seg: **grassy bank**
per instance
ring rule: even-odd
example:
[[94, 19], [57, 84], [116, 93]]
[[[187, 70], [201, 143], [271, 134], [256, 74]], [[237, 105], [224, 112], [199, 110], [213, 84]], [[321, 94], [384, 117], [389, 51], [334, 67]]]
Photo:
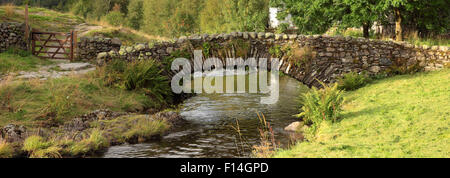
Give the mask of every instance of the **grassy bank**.
[[[165, 133], [172, 125], [166, 120], [166, 116], [154, 115], [139, 115], [139, 113], [147, 113], [151, 114], [172, 106], [171, 90], [167, 78], [161, 75], [161, 67], [159, 63], [151, 60], [143, 61], [129, 64], [123, 61], [116, 60], [85, 75], [76, 75], [55, 79], [41, 80], [37, 79], [23, 80], [7, 77], [0, 81], [0, 128], [8, 124], [21, 125], [27, 127], [27, 137], [23, 143], [8, 143], [0, 137], [0, 158], [7, 157], [35, 157], [39, 158], [78, 157], [90, 155], [111, 145], [126, 143], [136, 143], [148, 140]], [[67, 130], [67, 125], [72, 126], [77, 123], [73, 119], [100, 109], [107, 109], [115, 113], [129, 113], [119, 117], [101, 118], [86, 121], [89, 125], [81, 131], [72, 132]], [[37, 64], [31, 62], [22, 64], [18, 54], [9, 54], [10, 58], [0, 58], [6, 64], [13, 66], [21, 66], [17, 69], [33, 69]], [[11, 72], [12, 67], [8, 66], [6, 72]]]
[[[31, 27], [38, 30], [45, 31], [64, 32], [68, 32], [71, 30], [78, 29], [79, 37], [85, 36], [89, 37], [96, 36], [101, 36], [109, 38], [118, 38], [122, 41], [124, 45], [133, 45], [137, 43], [151, 42], [152, 43], [160, 41], [168, 41], [169, 39], [164, 37], [154, 36], [138, 31], [124, 27], [113, 26], [104, 21], [100, 21], [86, 20], [70, 13], [64, 13], [43, 8], [33, 7], [29, 7], [29, 14]], [[4, 6], [0, 6], [0, 22], [24, 22], [24, 7], [18, 6], [6, 5]], [[84, 28], [78, 26], [82, 23]]]
[[[76, 139], [64, 137], [62, 138], [56, 134], [49, 136], [45, 138], [37, 135], [33, 135], [27, 138], [22, 145], [16, 145], [15, 148], [6, 144], [0, 146], [0, 157], [17, 157], [17, 152], [22, 152], [21, 154], [31, 158], [50, 158], [73, 157], [83, 157], [95, 154], [101, 150], [112, 145], [122, 144], [127, 142], [132, 143], [138, 143], [150, 140], [155, 137], [164, 134], [171, 126], [168, 122], [163, 119], [154, 116], [142, 115], [137, 115], [133, 116], [125, 116], [116, 118], [109, 120], [104, 120], [92, 122], [90, 128], [79, 134], [82, 134], [81, 138]], [[61, 135], [65, 133], [57, 133]]]
[[299, 143], [290, 149], [278, 151], [275, 157], [280, 158], [305, 157], [446, 157], [450, 157], [450, 70], [446, 69], [441, 71], [411, 75], [405, 75], [376, 81], [358, 90], [351, 92], [347, 92], [341, 120], [336, 123], [323, 122], [320, 126], [316, 135], [316, 139], [312, 141]]
[[161, 101], [157, 101], [147, 96], [144, 91], [130, 91], [115, 87], [107, 87], [101, 78], [95, 77], [96, 73], [92, 73], [85, 76], [80, 76], [66, 77], [58, 79], [51, 79], [47, 81], [36, 80], [18, 81], [3, 81], [0, 87], [0, 126], [12, 123], [30, 126], [37, 123], [44, 124], [51, 124], [55, 122], [61, 123], [66, 120], [93, 110], [105, 108], [120, 112], [141, 112], [147, 109], [162, 107]]
[[[69, 13], [63, 13], [43, 8], [33, 7], [29, 7], [29, 18], [31, 27], [40, 30], [44, 31], [67, 32], [69, 31], [79, 24], [84, 23], [83, 19], [77, 16], [73, 15]], [[20, 6], [14, 6], [9, 5], [5, 6], [0, 6], [0, 22], [24, 22], [24, 7]]]
[[[26, 126], [41, 125], [53, 125], [63, 123], [69, 119], [99, 109], [108, 109], [118, 112], [144, 112], [148, 110], [159, 110], [171, 106], [172, 102], [170, 95], [171, 93], [170, 86], [167, 79], [160, 74], [160, 69], [159, 64], [150, 60], [144, 62], [129, 64], [123, 61], [118, 61], [99, 68], [95, 71], [84, 75], [63, 77], [56, 79], [41, 80], [37, 79], [25, 80], [18, 80], [11, 77], [5, 77], [0, 83], [0, 126], [13, 123]], [[10, 72], [19, 70], [34, 69], [37, 64], [49, 63], [46, 61], [41, 61], [30, 56], [23, 58], [16, 54], [2, 53], [0, 56], [0, 66], [1, 72]], [[3, 56], [9, 56], [4, 59]]]
[[30, 52], [19, 50], [18, 50], [11, 49], [3, 53], [0, 53], [0, 75], [3, 75], [11, 72], [24, 71], [30, 71], [39, 69], [39, 66], [53, 64], [53, 62], [48, 60], [38, 58], [34, 56], [32, 56]]

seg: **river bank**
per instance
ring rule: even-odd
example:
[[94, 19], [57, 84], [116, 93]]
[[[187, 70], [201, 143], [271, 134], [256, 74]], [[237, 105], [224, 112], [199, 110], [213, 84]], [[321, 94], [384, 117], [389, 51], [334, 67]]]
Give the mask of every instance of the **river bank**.
[[273, 157], [278, 158], [315, 158], [319, 157], [334, 158], [412, 158], [422, 157], [427, 158], [450, 158], [450, 124], [449, 120], [450, 112], [450, 69], [444, 69], [436, 72], [424, 72], [411, 75], [402, 75], [375, 81], [368, 85], [355, 91], [345, 93], [345, 100], [341, 120], [335, 123], [324, 122], [319, 128], [316, 135], [307, 135], [308, 141], [300, 142], [289, 149], [279, 150]]
[[80, 157], [85, 157], [94, 155], [103, 150], [111, 146], [127, 143], [134, 144], [160, 139], [164, 135], [168, 133], [185, 122], [177, 112], [171, 111], [164, 111], [149, 115], [122, 113], [113, 112], [109, 110], [96, 110], [96, 111], [83, 115], [61, 125], [56, 127], [33, 127], [29, 128], [12, 124], [10, 124], [1, 129], [1, 137], [5, 138], [0, 150], [0, 157], [35, 157], [39, 158]]
[[[5, 74], [0, 81], [0, 157], [85, 157], [110, 146], [125, 143], [138, 143], [153, 139], [170, 132], [171, 128], [176, 127], [178, 122], [182, 121], [177, 112], [164, 111], [168, 108], [177, 108], [176, 96], [170, 95], [170, 86], [163, 82], [167, 79], [161, 77], [156, 64], [148, 70], [156, 71], [150, 75], [129, 79], [129, 71], [137, 72], [136, 65], [126, 65], [122, 62], [120, 72], [111, 71], [111, 67], [117, 69], [118, 65], [97, 67], [89, 64], [69, 64], [63, 64], [33, 67], [39, 72], [31, 70]], [[137, 80], [145, 80], [149, 85], [126, 89], [125, 84], [132, 84]], [[31, 60], [40, 60], [30, 56], [24, 57]], [[148, 82], [154, 77], [159, 77], [157, 81]], [[159, 89], [152, 84], [157, 82]], [[157, 92], [148, 92], [153, 89]]]

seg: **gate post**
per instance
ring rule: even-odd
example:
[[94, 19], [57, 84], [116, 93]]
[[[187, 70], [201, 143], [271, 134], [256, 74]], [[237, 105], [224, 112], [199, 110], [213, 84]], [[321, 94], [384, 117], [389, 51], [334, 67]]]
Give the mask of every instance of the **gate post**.
[[78, 51], [77, 47], [78, 49], [77, 40], [77, 31], [73, 31], [73, 37], [72, 35], [73, 41], [73, 55], [74, 57], [72, 58], [77, 58], [77, 49]]
[[26, 4], [25, 7], [25, 14], [24, 12], [25, 18], [25, 36], [26, 46], [27, 50], [30, 50], [30, 30], [28, 10], [28, 4]]
[[71, 38], [70, 45], [70, 62], [74, 61], [73, 60], [74, 48], [74, 32], [72, 29], [70, 35], [71, 35], [70, 40]]

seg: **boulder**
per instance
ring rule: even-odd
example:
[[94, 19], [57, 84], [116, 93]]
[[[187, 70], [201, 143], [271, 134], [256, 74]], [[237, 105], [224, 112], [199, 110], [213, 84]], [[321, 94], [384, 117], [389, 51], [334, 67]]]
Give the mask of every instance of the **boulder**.
[[298, 122], [294, 122], [288, 126], [283, 130], [288, 131], [290, 131], [295, 132], [299, 130], [301, 125], [302, 126], [304, 125], [302, 124], [304, 123], [300, 122], [296, 121]]
[[16, 142], [21, 142], [25, 139], [27, 131], [27, 129], [23, 126], [21, 126], [13, 124], [9, 124], [1, 129], [0, 132], [0, 136], [7, 142], [11, 143]]

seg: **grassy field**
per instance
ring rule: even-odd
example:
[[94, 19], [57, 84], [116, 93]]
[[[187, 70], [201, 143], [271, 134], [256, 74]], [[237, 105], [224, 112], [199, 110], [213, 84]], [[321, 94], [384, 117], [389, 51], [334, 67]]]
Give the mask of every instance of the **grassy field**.
[[[103, 21], [98, 21], [86, 20], [70, 13], [63, 13], [43, 8], [34, 7], [30, 7], [29, 10], [30, 23], [33, 28], [42, 31], [65, 32], [76, 29], [78, 25], [86, 23], [90, 26], [97, 27], [90, 31], [90, 28], [84, 29], [80, 29], [83, 31], [78, 31], [79, 37], [84, 36], [90, 37], [95, 36], [101, 36], [109, 38], [118, 38], [122, 41], [124, 45], [133, 45], [137, 43], [151, 42], [152, 43], [160, 41], [168, 41], [169, 39], [162, 37], [154, 36], [138, 31], [124, 27], [117, 27], [110, 25]], [[0, 6], [0, 22], [24, 22], [24, 7], [18, 6], [7, 6]]]
[[[67, 13], [63, 13], [43, 8], [29, 7], [29, 13], [30, 23], [33, 28], [43, 31], [67, 32], [69, 31], [79, 24], [84, 23], [83, 19], [77, 16]], [[24, 22], [24, 7], [18, 6], [0, 6], [0, 22]]]
[[417, 157], [450, 157], [450, 70], [446, 69], [441, 71], [411, 75], [398, 76], [377, 81], [361, 89], [344, 94], [346, 99], [342, 120], [334, 124], [324, 122], [320, 127], [315, 140], [308, 142], [301, 142], [289, 149], [278, 151], [275, 157], [280, 158], [307, 157], [344, 157], [348, 158], [361, 157], [367, 158], [392, 157], [400, 158]]
[[40, 66], [53, 64], [53, 62], [48, 60], [42, 59], [36, 57], [31, 55], [29, 52], [17, 50], [9, 50], [3, 53], [0, 53], [0, 75], [3, 75], [11, 72], [24, 71], [28, 71], [37, 70]]

